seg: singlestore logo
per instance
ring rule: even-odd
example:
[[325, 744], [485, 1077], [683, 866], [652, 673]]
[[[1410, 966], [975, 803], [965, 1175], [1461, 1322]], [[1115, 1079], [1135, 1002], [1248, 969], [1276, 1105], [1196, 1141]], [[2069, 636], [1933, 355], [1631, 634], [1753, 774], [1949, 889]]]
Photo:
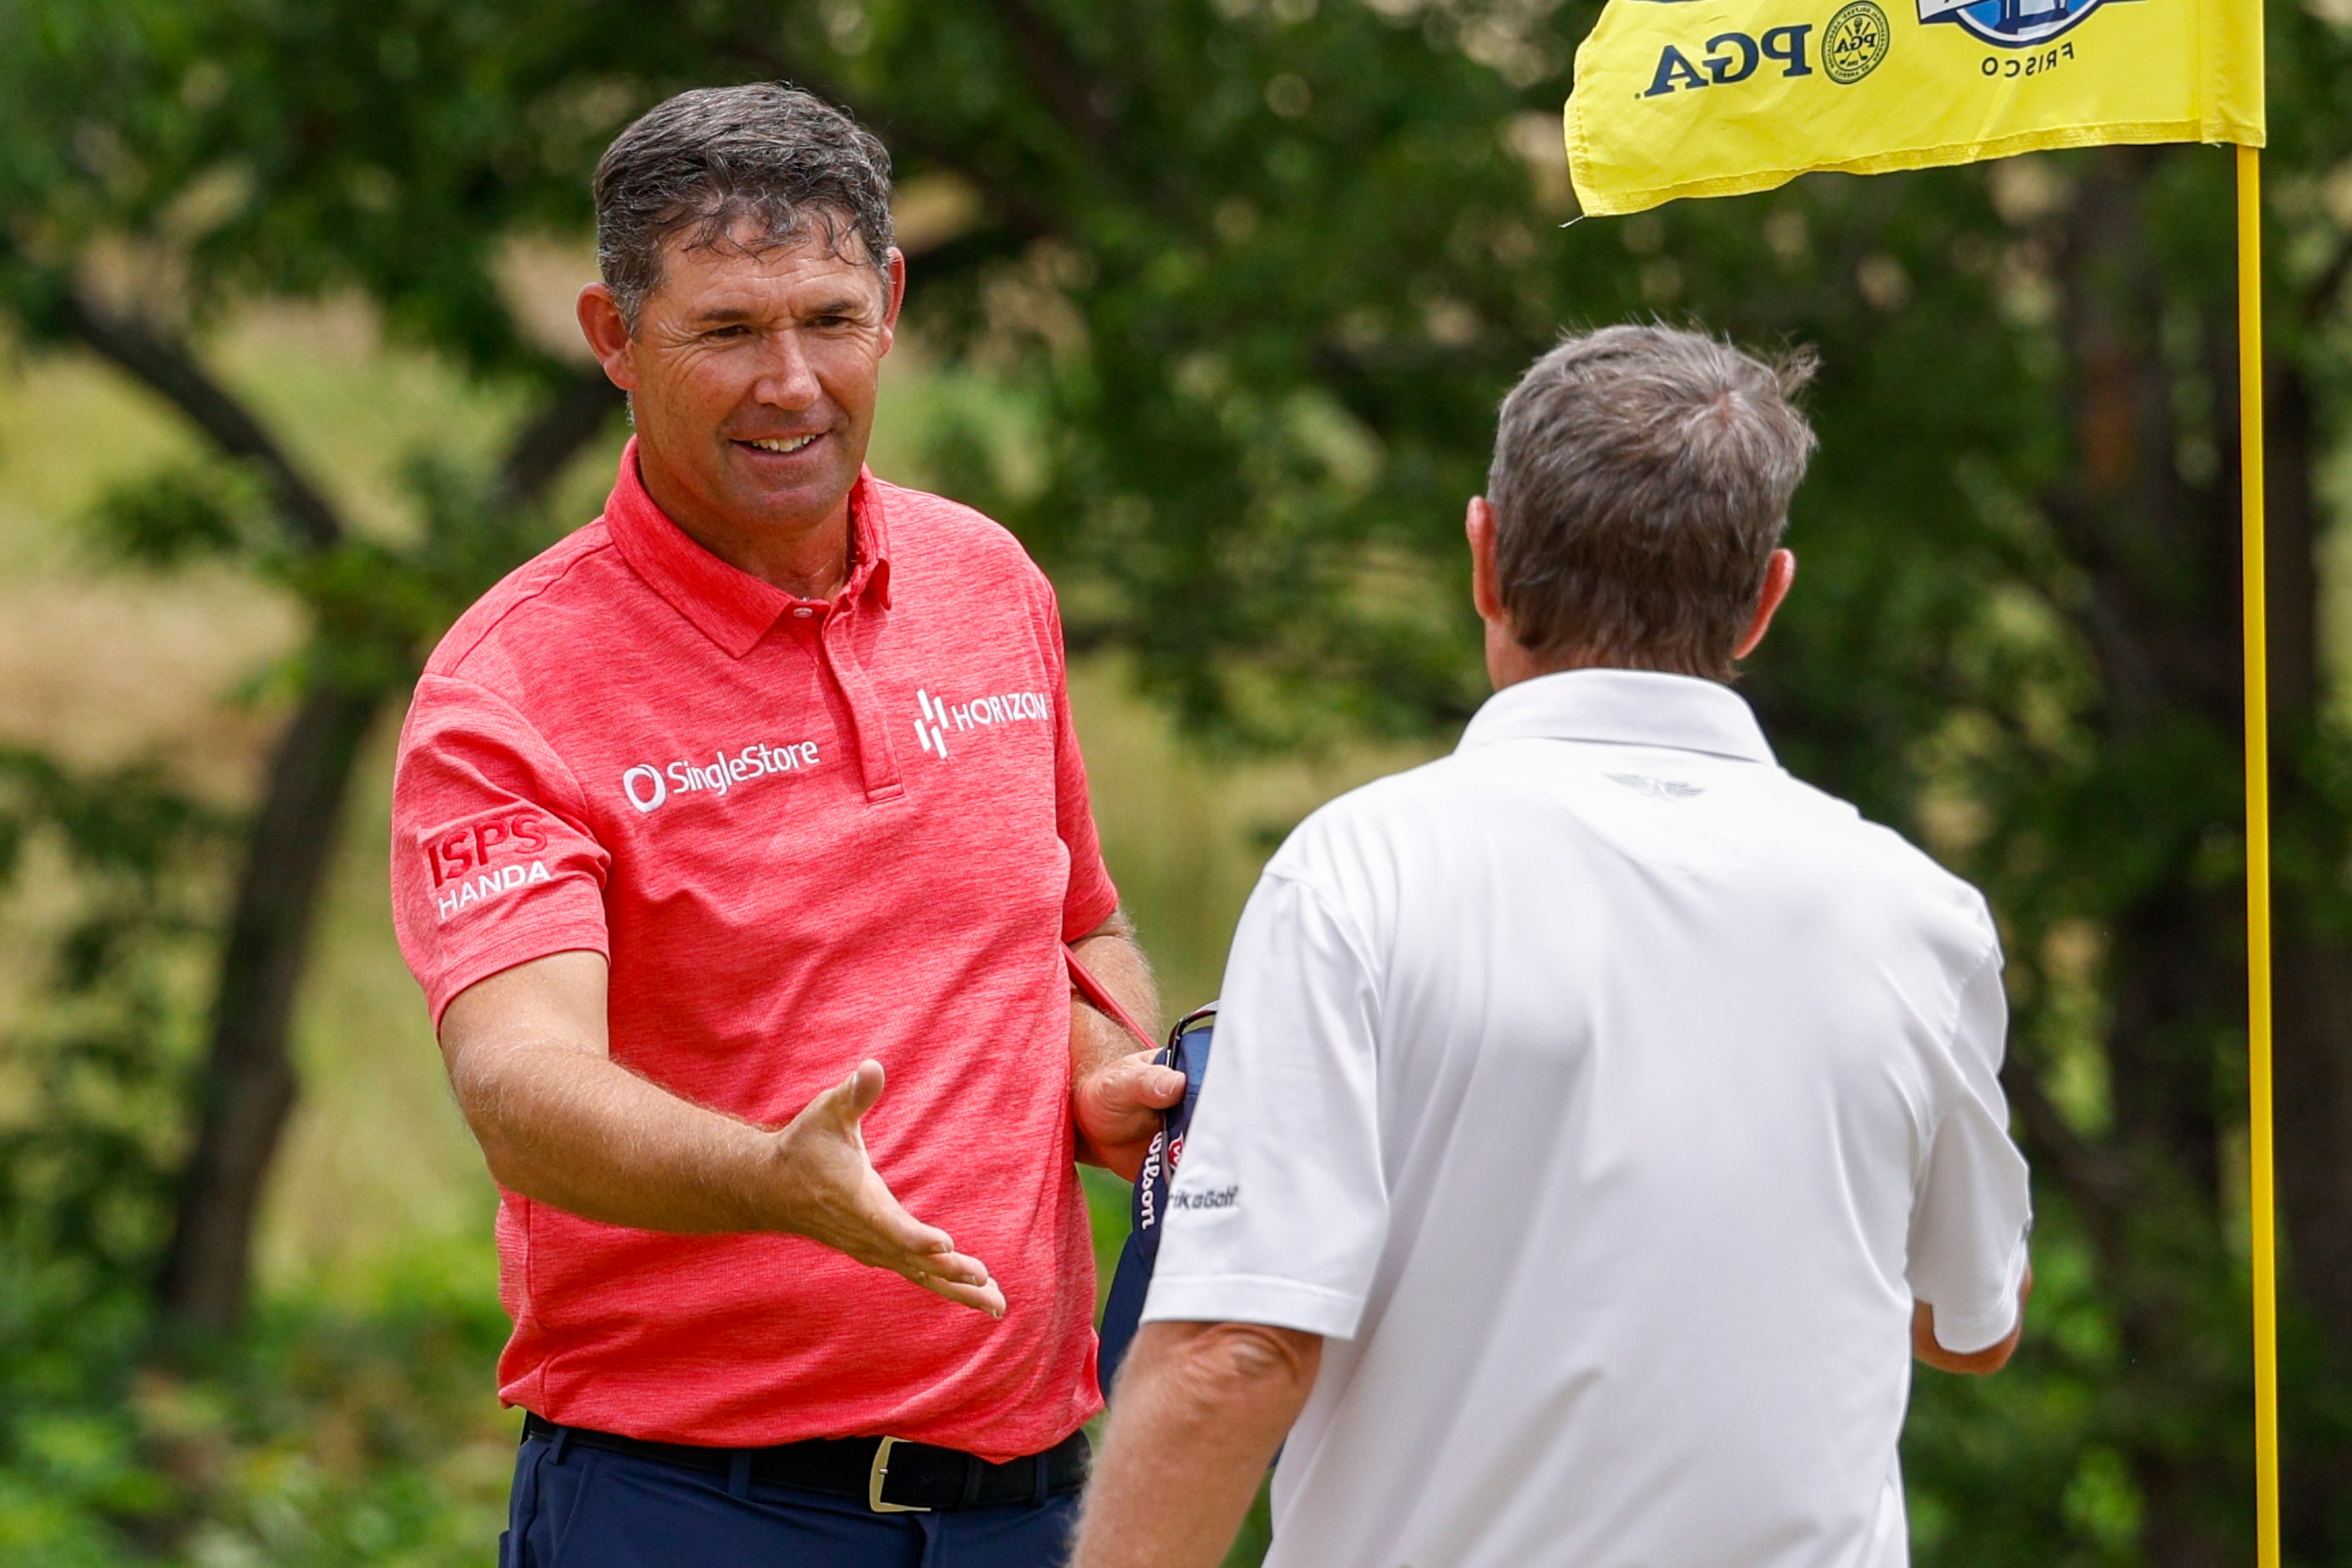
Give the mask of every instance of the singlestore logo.
[[734, 788], [761, 779], [815, 767], [821, 760], [818, 742], [811, 740], [777, 746], [761, 743], [744, 744], [732, 755], [721, 749], [707, 763], [681, 759], [661, 766], [642, 763], [625, 769], [619, 784], [630, 805], [641, 814], [650, 814], [674, 795], [707, 793], [723, 796]]

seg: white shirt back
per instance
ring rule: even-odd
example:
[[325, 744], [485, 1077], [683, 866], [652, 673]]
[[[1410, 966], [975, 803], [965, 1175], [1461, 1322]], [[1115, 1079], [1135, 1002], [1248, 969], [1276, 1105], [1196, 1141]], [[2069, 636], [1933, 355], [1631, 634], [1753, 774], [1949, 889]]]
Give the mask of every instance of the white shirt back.
[[1908, 1394], [1913, 1299], [1934, 1302], [1943, 1344], [1975, 1351], [2007, 1336], [2025, 1258], [2028, 1189], [1996, 1079], [2005, 1024], [1997, 938], [1980, 896], [1894, 835], [1780, 770], [1743, 700], [1715, 682], [1597, 669], [1545, 677], [1498, 692], [1450, 757], [1349, 794], [1305, 822], [1270, 863], [1235, 934], [1208, 1077], [1179, 1168], [1146, 1320], [1258, 1321], [1327, 1335], [1322, 1372], [1277, 1470], [1272, 1568], [1895, 1568], [1908, 1558], [1896, 1447]]

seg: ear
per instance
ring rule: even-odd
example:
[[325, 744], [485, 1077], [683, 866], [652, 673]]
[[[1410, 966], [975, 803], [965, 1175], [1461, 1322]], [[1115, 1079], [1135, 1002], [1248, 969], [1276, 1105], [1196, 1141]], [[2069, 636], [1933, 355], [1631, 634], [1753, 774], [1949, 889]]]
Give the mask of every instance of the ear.
[[1734, 649], [1735, 659], [1746, 659], [1764, 639], [1775, 615], [1791, 589], [1796, 577], [1797, 563], [1794, 553], [1787, 549], [1775, 550], [1769, 560], [1762, 587], [1748, 629]]
[[587, 343], [612, 383], [624, 392], [635, 390], [639, 381], [634, 363], [634, 339], [609, 287], [600, 282], [583, 287], [576, 301], [576, 315]]
[[1504, 622], [1507, 617], [1500, 594], [1496, 561], [1496, 521], [1492, 507], [1484, 496], [1473, 496], [1466, 505], [1465, 531], [1472, 555], [1472, 593], [1474, 605], [1482, 620], [1493, 625]]
[[903, 306], [908, 279], [907, 260], [902, 251], [895, 246], [889, 249], [886, 265], [887, 276], [886, 310], [881, 335], [882, 350], [887, 354], [895, 340], [895, 329]]

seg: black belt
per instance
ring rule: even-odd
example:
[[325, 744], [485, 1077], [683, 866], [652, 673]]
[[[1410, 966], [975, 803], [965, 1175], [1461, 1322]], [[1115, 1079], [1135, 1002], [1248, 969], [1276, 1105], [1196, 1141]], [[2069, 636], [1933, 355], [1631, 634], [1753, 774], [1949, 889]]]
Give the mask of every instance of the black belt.
[[522, 1436], [654, 1460], [712, 1475], [730, 1476], [748, 1459], [748, 1479], [761, 1484], [862, 1500], [874, 1512], [942, 1511], [1035, 1500], [1076, 1490], [1085, 1481], [1091, 1449], [1082, 1429], [1043, 1452], [997, 1465], [965, 1452], [890, 1437], [814, 1439], [760, 1448], [729, 1449], [647, 1440], [555, 1424], [527, 1411]]

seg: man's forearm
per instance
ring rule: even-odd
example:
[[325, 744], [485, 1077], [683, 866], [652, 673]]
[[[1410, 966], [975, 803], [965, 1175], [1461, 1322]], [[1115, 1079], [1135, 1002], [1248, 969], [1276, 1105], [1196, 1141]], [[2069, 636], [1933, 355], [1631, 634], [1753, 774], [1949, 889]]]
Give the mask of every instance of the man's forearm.
[[557, 1045], [506, 1047], [492, 1065], [456, 1087], [496, 1180], [511, 1190], [589, 1219], [643, 1229], [695, 1234], [777, 1228], [780, 1215], [764, 1212], [761, 1198], [771, 1184], [777, 1134], [688, 1102], [608, 1059]]
[[477, 983], [450, 1001], [441, 1020], [441, 1042], [454, 1090], [497, 1178], [509, 1189], [592, 1219], [644, 1229], [677, 1233], [765, 1231], [796, 1234], [952, 1300], [1001, 1318], [1008, 1305], [982, 1260], [955, 1252], [952, 1237], [907, 1213], [870, 1163], [860, 1125], [887, 1087], [883, 1067], [871, 1059], [813, 1098], [783, 1128], [769, 1131], [691, 1103], [638, 1078], [608, 1059], [606, 962], [595, 952], [564, 952], [529, 962]]
[[1123, 912], [1072, 945], [1083, 965], [1150, 1035], [1141, 1040], [1090, 1005], [1074, 1003], [1073, 1068], [1080, 1076], [1137, 1050], [1158, 1046], [1160, 1000], [1153, 971]]
[[[1076, 1124], [1076, 1156], [1082, 1163], [1103, 1165], [1132, 1179], [1157, 1125], [1157, 1109], [1129, 1104], [1125, 1114], [1111, 1110], [1111, 1101], [1125, 1105], [1145, 1084], [1126, 1064], [1138, 1054], [1157, 1047], [1160, 1000], [1150, 966], [1122, 911], [1073, 945], [1081, 963], [1150, 1035], [1140, 1038], [1084, 1000], [1073, 1000], [1070, 1045], [1072, 1093]], [[1113, 1080], [1125, 1086], [1106, 1097], [1101, 1090]], [[1153, 1108], [1168, 1101], [1164, 1094], [1150, 1102]], [[1171, 1073], [1169, 1083], [1181, 1082]]]
[[1265, 1470], [1312, 1389], [1320, 1358], [1319, 1336], [1251, 1324], [1162, 1323], [1144, 1327], [1119, 1377], [1111, 1420], [1089, 1486], [1072, 1568], [1215, 1568], [1229, 1549]]

